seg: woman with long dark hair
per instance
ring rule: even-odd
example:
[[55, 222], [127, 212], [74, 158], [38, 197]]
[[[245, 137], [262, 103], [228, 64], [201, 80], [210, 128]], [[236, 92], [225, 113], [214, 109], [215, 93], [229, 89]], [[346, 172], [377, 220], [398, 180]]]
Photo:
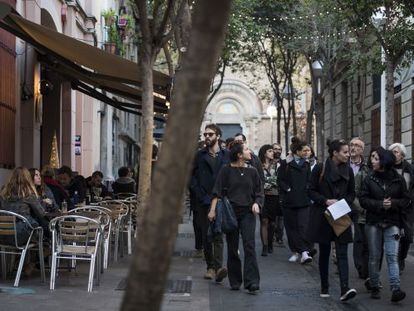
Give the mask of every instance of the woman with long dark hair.
[[[255, 249], [255, 237], [256, 217], [260, 212], [264, 197], [262, 183], [256, 168], [247, 166], [246, 161], [251, 161], [251, 152], [244, 143], [234, 142], [230, 148], [230, 165], [223, 166], [216, 180], [213, 190], [213, 198], [210, 211], [208, 215], [209, 220], [212, 221], [216, 218], [216, 206], [218, 199], [227, 196], [234, 210], [238, 224], [238, 229], [226, 235], [228, 250], [228, 274], [230, 285], [232, 290], [239, 290], [242, 283], [249, 293], [256, 293], [259, 289], [260, 278]], [[243, 274], [239, 254], [239, 237], [241, 233], [244, 251], [244, 257]]]
[[[0, 194], [0, 205], [2, 209], [16, 213], [26, 217], [32, 226], [33, 227], [38, 227], [39, 225], [43, 227], [44, 235], [48, 235], [49, 231], [48, 226], [48, 221], [45, 217], [45, 213], [38, 200], [38, 197], [36, 189], [29, 172], [25, 167], [19, 167], [14, 169], [8, 181], [1, 191]], [[31, 231], [23, 222], [19, 222], [16, 224], [17, 234], [17, 240], [23, 242], [27, 241]]]
[[35, 168], [30, 168], [29, 171], [31, 175], [33, 181], [39, 198], [39, 201], [44, 209], [44, 210], [48, 212], [57, 210], [58, 209], [58, 205], [57, 205], [53, 194], [51, 190], [44, 182], [42, 178], [41, 174], [39, 170]]
[[309, 217], [309, 213], [310, 199], [308, 195], [308, 184], [310, 176], [310, 165], [306, 158], [305, 148], [309, 149], [307, 143], [293, 136], [290, 148], [291, 154], [286, 159], [282, 161], [278, 173], [278, 181], [280, 201], [283, 210], [284, 224], [288, 240], [289, 247], [292, 252], [292, 256], [289, 259], [290, 262], [295, 262], [299, 259], [304, 264], [312, 262], [312, 258], [309, 253], [311, 249], [311, 245], [306, 236]]
[[369, 253], [369, 280], [371, 288], [371, 298], [376, 299], [380, 299], [380, 276], [379, 269], [382, 251], [384, 248], [388, 269], [389, 282], [392, 293], [391, 302], [397, 302], [403, 300], [406, 295], [400, 288], [400, 281], [398, 259], [398, 254], [400, 235], [400, 229], [402, 226], [402, 221], [409, 210], [410, 201], [408, 197], [406, 182], [393, 167], [395, 163], [395, 157], [392, 152], [380, 147], [370, 154], [370, 162], [372, 166], [372, 170], [363, 181], [362, 188], [359, 199], [362, 208], [367, 209], [365, 229], [368, 243]]
[[277, 186], [277, 171], [276, 164], [274, 161], [274, 153], [272, 145], [267, 144], [260, 148], [258, 156], [262, 164], [265, 178], [264, 189], [265, 199], [263, 208], [260, 215], [261, 223], [261, 238], [263, 247], [262, 252], [262, 256], [266, 256], [270, 253], [273, 253], [273, 239], [277, 209], [279, 204], [279, 198]]
[[319, 243], [319, 267], [321, 282], [321, 291], [320, 296], [324, 298], [329, 296], [329, 264], [331, 248], [331, 242], [335, 242], [335, 246], [338, 265], [341, 293], [340, 301], [346, 301], [356, 296], [356, 290], [349, 287], [348, 246], [353, 241], [351, 226], [338, 236], [334, 233], [333, 229], [327, 220], [324, 214], [327, 208], [343, 198], [350, 207], [355, 198], [355, 184], [353, 171], [349, 165], [349, 148], [348, 143], [344, 140], [328, 141], [328, 149], [329, 157], [325, 163], [321, 163], [316, 166], [312, 172], [310, 186], [310, 197], [313, 202], [310, 213], [309, 230], [309, 237], [312, 242]]

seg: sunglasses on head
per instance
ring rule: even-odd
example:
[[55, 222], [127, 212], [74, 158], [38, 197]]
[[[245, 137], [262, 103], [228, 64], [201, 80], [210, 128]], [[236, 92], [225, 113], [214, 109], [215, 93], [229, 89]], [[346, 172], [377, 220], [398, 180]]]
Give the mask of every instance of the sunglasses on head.
[[205, 137], [209, 136], [207, 137], [212, 137], [216, 134], [214, 133], [210, 133], [212, 132], [208, 133], [204, 133], [203, 136]]

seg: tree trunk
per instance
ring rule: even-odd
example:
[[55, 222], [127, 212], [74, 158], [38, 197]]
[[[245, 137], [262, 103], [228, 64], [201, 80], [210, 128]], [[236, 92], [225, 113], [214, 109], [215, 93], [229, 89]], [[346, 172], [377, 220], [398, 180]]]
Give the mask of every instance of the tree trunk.
[[394, 141], [394, 72], [396, 67], [392, 61], [386, 59], [386, 146], [385, 147], [391, 145]]
[[214, 76], [220, 51], [223, 45], [225, 30], [230, 15], [231, 0], [198, 0], [195, 5], [194, 17], [189, 48], [183, 58], [182, 69], [178, 72], [172, 98], [172, 104], [164, 142], [156, 169], [151, 198], [149, 202], [151, 208], [146, 208], [143, 223], [138, 229], [138, 238], [128, 279], [128, 283], [121, 310], [126, 311], [139, 310], [152, 311], [159, 310], [161, 304], [180, 217], [182, 212], [182, 199], [188, 176], [191, 168], [200, 126], [206, 106], [206, 99], [209, 92], [211, 80]]
[[277, 111], [277, 143], [281, 144], [281, 109], [280, 104], [278, 104]]
[[153, 68], [155, 57], [153, 56], [151, 44], [144, 42], [142, 46], [142, 50], [140, 54], [140, 58], [139, 62], [142, 74], [144, 78], [142, 82], [142, 125], [141, 148], [139, 170], [138, 195], [139, 207], [137, 211], [140, 220], [141, 218], [142, 210], [145, 206], [150, 194], [151, 188], [151, 176], [152, 154], [154, 119], [153, 74]]

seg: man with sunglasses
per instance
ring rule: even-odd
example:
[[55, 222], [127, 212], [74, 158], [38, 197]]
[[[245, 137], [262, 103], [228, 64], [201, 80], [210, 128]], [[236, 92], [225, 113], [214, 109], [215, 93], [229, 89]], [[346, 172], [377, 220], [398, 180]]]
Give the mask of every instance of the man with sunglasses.
[[220, 170], [224, 165], [229, 163], [229, 152], [220, 146], [219, 141], [222, 135], [221, 129], [215, 124], [210, 124], [206, 126], [203, 134], [206, 146], [198, 151], [195, 158], [193, 171], [191, 181], [191, 190], [195, 197], [195, 202], [196, 206], [194, 216], [201, 230], [203, 243], [204, 254], [207, 266], [207, 271], [204, 276], [205, 279], [216, 279], [216, 282], [221, 282], [227, 275], [227, 269], [222, 267], [223, 255], [223, 242], [222, 235], [217, 235], [213, 237], [213, 241], [208, 241], [207, 236], [209, 225], [208, 214], [212, 197], [212, 190]]

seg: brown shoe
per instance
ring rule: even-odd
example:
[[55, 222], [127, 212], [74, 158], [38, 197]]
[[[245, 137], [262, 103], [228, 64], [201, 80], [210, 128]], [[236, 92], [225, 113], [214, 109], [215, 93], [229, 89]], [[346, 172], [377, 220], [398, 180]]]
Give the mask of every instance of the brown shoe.
[[215, 277], [215, 273], [214, 269], [208, 269], [204, 276], [204, 279], [213, 280]]
[[223, 268], [218, 269], [216, 275], [216, 280], [215, 278], [216, 283], [220, 283], [227, 277], [228, 273], [228, 272], [227, 268], [223, 267]]

